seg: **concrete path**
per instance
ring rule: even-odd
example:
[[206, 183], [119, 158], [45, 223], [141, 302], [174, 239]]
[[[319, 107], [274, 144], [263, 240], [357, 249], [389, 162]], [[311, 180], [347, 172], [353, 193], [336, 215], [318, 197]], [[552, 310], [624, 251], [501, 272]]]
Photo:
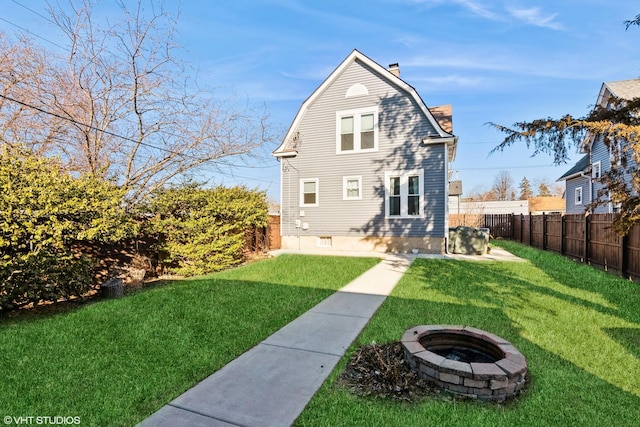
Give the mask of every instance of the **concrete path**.
[[297, 418], [347, 350], [414, 260], [416, 256], [404, 255], [387, 255], [383, 261], [250, 350], [240, 356], [162, 408], [139, 425], [144, 427], [160, 426], [290, 426]]

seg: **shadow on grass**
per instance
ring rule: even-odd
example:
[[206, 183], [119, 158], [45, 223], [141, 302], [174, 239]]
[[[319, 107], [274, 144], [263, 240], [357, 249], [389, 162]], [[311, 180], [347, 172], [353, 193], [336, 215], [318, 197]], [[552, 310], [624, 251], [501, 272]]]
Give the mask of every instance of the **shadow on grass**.
[[[597, 295], [601, 305], [592, 307], [600, 310], [604, 313], [624, 317], [630, 321], [640, 323], [640, 310], [632, 308], [631, 302], [640, 303], [640, 284], [622, 278], [616, 275], [588, 265], [580, 263], [558, 254], [533, 248], [511, 241], [501, 241], [497, 244], [518, 256], [528, 259], [531, 264], [558, 283], [564, 284], [564, 289], [582, 290], [586, 294]], [[569, 292], [565, 292], [567, 297], [571, 296]]]
[[123, 298], [97, 301], [49, 316], [19, 317], [0, 321], [0, 371], [3, 375], [0, 405], [5, 414], [62, 414], [81, 417], [82, 425], [134, 425], [177, 396], [315, 305], [380, 260], [356, 260], [319, 257], [286, 257], [207, 277], [185, 280], [141, 290]]
[[626, 349], [629, 353], [635, 355], [633, 356], [640, 360], [640, 329], [622, 328], [612, 328], [603, 330], [614, 340]]
[[[331, 380], [325, 384], [298, 420], [297, 426], [354, 425], [383, 425], [391, 427], [414, 425], [478, 426], [580, 426], [603, 425], [636, 426], [640, 410], [640, 399], [637, 395], [623, 390], [569, 362], [564, 358], [520, 336], [509, 318], [500, 309], [475, 307], [470, 310], [461, 304], [425, 302], [391, 296], [387, 299], [377, 314], [336, 370]], [[389, 333], [393, 328], [401, 333], [408, 324], [435, 324], [465, 324], [481, 327], [508, 339], [527, 357], [530, 373], [524, 394], [504, 404], [453, 399], [446, 394], [430, 396], [411, 404], [354, 395], [348, 390], [334, 382], [356, 349], [373, 341], [383, 342], [384, 331], [388, 332], [389, 342], [398, 340], [398, 333]]]
[[[601, 293], [589, 287], [578, 287], [573, 284], [582, 273], [573, 266], [565, 276], [573, 276], [569, 284], [559, 279], [563, 274], [548, 275], [546, 270], [533, 263], [488, 263], [418, 259], [412, 266], [390, 296], [386, 300], [342, 361], [332, 378], [315, 397], [295, 425], [366, 425], [374, 420], [377, 425], [450, 425], [454, 426], [485, 425], [507, 426], [520, 425], [552, 426], [567, 425], [636, 425], [640, 414], [640, 365], [637, 340], [640, 327], [629, 310], [640, 305], [636, 296], [612, 303], [606, 292]], [[487, 404], [447, 400], [440, 397], [426, 399], [417, 404], [409, 405], [353, 396], [348, 390], [335, 385], [335, 379], [359, 346], [398, 341], [406, 329], [419, 324], [443, 324], [468, 325], [492, 332], [512, 342], [526, 357], [531, 375], [525, 394], [506, 405]]]
[[[596, 292], [566, 285], [535, 265], [524, 263], [470, 263], [441, 260], [417, 260], [409, 271], [403, 286], [398, 287], [393, 296], [460, 306], [457, 319], [451, 319], [454, 324], [470, 324], [500, 334], [494, 330], [506, 321], [518, 331], [519, 336], [572, 363], [584, 370], [611, 384], [640, 397], [640, 359], [629, 350], [632, 346], [628, 341], [621, 345], [622, 334], [616, 335], [621, 340], [613, 340], [607, 331], [616, 330], [640, 331], [640, 325], [630, 313], [640, 305], [640, 299], [631, 296], [615, 305], [608, 301], [606, 292]], [[466, 323], [470, 320], [469, 313], [487, 310], [501, 314], [497, 318], [477, 319], [481, 324]], [[574, 277], [582, 273], [575, 268], [570, 271]], [[430, 323], [441, 323], [440, 318], [433, 318]], [[514, 331], [506, 331], [509, 335], [505, 339], [511, 339]], [[431, 305], [427, 303], [425, 309], [428, 313]], [[508, 321], [500, 320], [503, 315]]]

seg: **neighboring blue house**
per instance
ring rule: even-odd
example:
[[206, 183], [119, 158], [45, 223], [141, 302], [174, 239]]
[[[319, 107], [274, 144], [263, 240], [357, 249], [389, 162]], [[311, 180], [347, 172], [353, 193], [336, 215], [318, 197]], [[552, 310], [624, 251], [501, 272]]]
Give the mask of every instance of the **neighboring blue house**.
[[[565, 198], [566, 202], [566, 213], [585, 213], [589, 205], [598, 198], [598, 194], [607, 191], [600, 179], [602, 175], [611, 169], [611, 162], [616, 161], [614, 150], [620, 151], [620, 145], [627, 142], [618, 140], [618, 144], [610, 148], [605, 144], [601, 138], [595, 138], [587, 136], [581, 150], [585, 155], [568, 171], [557, 180], [566, 182]], [[597, 106], [608, 107], [612, 99], [629, 100], [640, 97], [640, 79], [626, 80], [603, 83], [597, 101]], [[613, 213], [619, 208], [612, 203], [607, 203], [608, 199], [606, 195], [600, 197], [605, 203], [598, 206], [591, 212], [595, 213]], [[627, 160], [632, 163], [632, 158], [628, 155]]]
[[283, 248], [405, 252], [414, 249], [424, 252], [443, 252], [448, 231], [448, 187], [449, 165], [455, 157], [457, 137], [452, 134], [451, 106], [428, 108], [413, 87], [400, 79], [398, 64], [392, 64], [388, 70], [355, 49], [302, 104], [282, 143], [272, 154], [281, 161], [281, 231]]

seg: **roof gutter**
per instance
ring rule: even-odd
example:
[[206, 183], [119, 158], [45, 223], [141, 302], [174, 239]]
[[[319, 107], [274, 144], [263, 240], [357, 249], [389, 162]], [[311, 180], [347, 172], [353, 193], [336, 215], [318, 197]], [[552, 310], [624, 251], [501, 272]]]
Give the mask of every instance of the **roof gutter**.
[[457, 148], [458, 137], [453, 135], [449, 136], [442, 137], [440, 136], [428, 136], [422, 139], [421, 143], [425, 146], [435, 144], [446, 144], [451, 147], [449, 158], [450, 163], [455, 159]]

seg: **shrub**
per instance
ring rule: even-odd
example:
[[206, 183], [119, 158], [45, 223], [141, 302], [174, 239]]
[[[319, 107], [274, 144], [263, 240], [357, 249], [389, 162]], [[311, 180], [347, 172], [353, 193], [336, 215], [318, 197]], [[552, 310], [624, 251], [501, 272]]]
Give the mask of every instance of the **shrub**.
[[223, 187], [205, 188], [197, 184], [186, 184], [181, 186], [162, 190], [155, 194], [150, 208], [154, 216], [151, 222], [152, 227], [160, 236], [160, 250], [165, 253], [164, 266], [170, 271], [184, 275], [204, 274], [221, 270], [237, 264], [243, 260], [242, 254], [245, 242], [245, 231], [251, 227], [266, 226], [268, 218], [268, 206], [265, 193], [240, 186], [229, 188]]
[[88, 258], [84, 257], [77, 258], [67, 253], [50, 253], [46, 251], [39, 251], [24, 254], [13, 258], [0, 261], [0, 280], [2, 284], [0, 291], [0, 309], [14, 309], [32, 303], [37, 303], [41, 301], [55, 301], [62, 298], [66, 299], [84, 294], [90, 290], [92, 282], [92, 264]]
[[72, 257], [69, 242], [86, 240], [107, 241], [116, 241], [134, 233], [135, 227], [122, 206], [124, 190], [107, 181], [91, 176], [74, 177], [67, 173], [56, 160], [38, 157], [28, 152], [4, 148], [0, 155], [0, 281], [0, 308], [5, 309], [42, 301], [53, 301], [59, 298], [81, 295], [87, 291], [92, 284], [88, 260]]

